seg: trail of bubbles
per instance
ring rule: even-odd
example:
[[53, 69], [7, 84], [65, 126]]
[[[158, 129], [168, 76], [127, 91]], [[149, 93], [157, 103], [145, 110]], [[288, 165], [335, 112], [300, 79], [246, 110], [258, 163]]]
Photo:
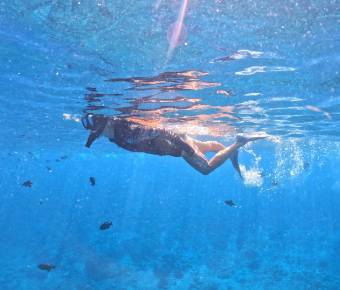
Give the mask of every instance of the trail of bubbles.
[[261, 173], [262, 172], [260, 166], [261, 156], [257, 156], [253, 150], [249, 148], [244, 148], [244, 151], [251, 155], [253, 158], [254, 162], [251, 167], [247, 169], [244, 165], [240, 165], [241, 172], [244, 179], [244, 183], [246, 186], [253, 187], [261, 187], [263, 184], [263, 177]]
[[296, 178], [302, 174], [304, 170], [304, 160], [302, 148], [297, 139], [294, 138], [282, 141], [276, 145], [275, 150], [275, 166], [273, 170], [272, 179], [276, 183], [280, 183], [285, 180]]

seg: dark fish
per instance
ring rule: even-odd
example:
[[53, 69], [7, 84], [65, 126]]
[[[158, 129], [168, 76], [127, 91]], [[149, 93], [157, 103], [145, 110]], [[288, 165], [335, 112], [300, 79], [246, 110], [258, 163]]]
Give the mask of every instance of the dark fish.
[[223, 56], [225, 57], [216, 58], [212, 61], [214, 62], [224, 62], [233, 60], [235, 59], [231, 56]]
[[310, 165], [308, 162], [304, 162], [303, 165], [304, 170], [305, 170], [309, 169]]
[[86, 90], [94, 92], [95, 92], [98, 90], [94, 87], [86, 87]]
[[32, 181], [28, 180], [24, 182], [23, 181], [22, 186], [28, 187], [32, 187], [32, 183], [33, 185]]
[[278, 186], [279, 184], [280, 183], [276, 180], [272, 180], [271, 182], [272, 186]]
[[100, 225], [100, 230], [105, 230], [109, 229], [112, 225], [112, 222], [111, 221], [108, 221], [104, 222], [104, 223]]
[[234, 207], [237, 205], [231, 200], [225, 200], [224, 203], [229, 206]]
[[262, 171], [259, 173], [261, 177], [265, 177], [266, 176], [265, 172]]
[[39, 269], [50, 272], [52, 270], [57, 267], [54, 266], [56, 265], [51, 264], [47, 264], [43, 263], [41, 264], [39, 264], [38, 267]]
[[64, 160], [68, 158], [68, 156], [66, 155], [64, 155], [59, 158], [62, 160]]
[[45, 168], [49, 171], [47, 172], [52, 172], [52, 168], [48, 166]]
[[94, 186], [95, 186], [96, 182], [96, 179], [94, 177], [90, 177], [89, 180], [91, 185]]

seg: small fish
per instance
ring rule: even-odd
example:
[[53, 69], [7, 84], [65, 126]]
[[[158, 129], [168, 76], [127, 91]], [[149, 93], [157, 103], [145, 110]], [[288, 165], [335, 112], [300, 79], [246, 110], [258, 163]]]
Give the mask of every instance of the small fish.
[[68, 156], [66, 155], [64, 155], [59, 158], [62, 160], [64, 160], [68, 158]]
[[55, 265], [51, 264], [47, 264], [44, 263], [40, 264], [38, 266], [39, 269], [50, 272], [52, 270], [56, 268]]
[[100, 225], [100, 230], [105, 230], [109, 229], [112, 225], [112, 222], [111, 221], [108, 221], [104, 222], [104, 223]]
[[95, 177], [90, 177], [89, 180], [91, 185], [94, 186], [95, 186], [96, 182], [96, 181]]
[[32, 181], [28, 180], [24, 182], [23, 181], [22, 186], [27, 187], [32, 187], [33, 184]]
[[311, 165], [307, 162], [304, 162], [303, 165], [304, 170], [308, 170], [310, 166]]
[[49, 171], [47, 172], [52, 172], [52, 168], [48, 166], [45, 168]]
[[231, 200], [225, 200], [224, 203], [229, 206], [231, 207], [235, 207], [237, 205]]
[[280, 183], [276, 180], [272, 180], [271, 182], [272, 186], [278, 186], [279, 184]]
[[265, 177], [266, 176], [265, 172], [261, 171], [260, 170], [259, 174], [261, 177]]
[[231, 56], [223, 56], [225, 57], [216, 58], [211, 62], [224, 62], [233, 60], [235, 59]]

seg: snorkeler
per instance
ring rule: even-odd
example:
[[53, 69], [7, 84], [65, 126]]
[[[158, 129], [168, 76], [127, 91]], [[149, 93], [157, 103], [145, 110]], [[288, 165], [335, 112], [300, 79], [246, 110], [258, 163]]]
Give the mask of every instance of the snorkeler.
[[[238, 161], [238, 149], [251, 141], [266, 138], [266, 136], [260, 135], [249, 136], [237, 135], [235, 143], [227, 147], [220, 143], [215, 141], [209, 141], [203, 142], [192, 138], [186, 135], [177, 134], [169, 130], [151, 127], [126, 118], [118, 117], [108, 117], [101, 115], [86, 114], [82, 119], [82, 123], [84, 128], [91, 131], [85, 146], [90, 147], [94, 141], [102, 135], [107, 137], [110, 141], [127, 150], [135, 152], [141, 152], [158, 155], [168, 155], [176, 157], [181, 157], [195, 169], [201, 173], [207, 175], [223, 164], [227, 159], [231, 160], [233, 166], [238, 173], [242, 177]], [[215, 152], [215, 154], [209, 161], [205, 155], [208, 152]]]

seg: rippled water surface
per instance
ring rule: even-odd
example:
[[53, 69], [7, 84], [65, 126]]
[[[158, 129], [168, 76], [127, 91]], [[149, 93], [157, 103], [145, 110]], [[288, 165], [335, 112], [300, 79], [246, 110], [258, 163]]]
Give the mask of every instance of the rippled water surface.
[[[338, 167], [340, 159], [340, 73], [340, 5], [338, 1], [309, 0], [281, 1], [172, 0], [132, 1], [83, 0], [25, 1], [0, 1], [0, 121], [2, 136], [0, 144], [0, 214], [0, 289], [193, 289], [323, 289], [340, 289], [340, 175]], [[88, 134], [78, 121], [86, 113], [120, 116], [203, 140], [216, 140], [229, 145], [237, 133], [260, 131], [270, 135], [269, 139], [246, 145], [240, 153], [242, 181], [228, 163], [208, 176], [200, 175], [178, 158], [162, 157], [124, 151], [103, 139], [98, 140], [90, 150], [83, 148]], [[113, 222], [107, 231], [98, 228], [106, 221]], [[225, 205], [224, 200], [233, 200], [235, 207]], [[47, 271], [41, 264], [56, 266]]]

